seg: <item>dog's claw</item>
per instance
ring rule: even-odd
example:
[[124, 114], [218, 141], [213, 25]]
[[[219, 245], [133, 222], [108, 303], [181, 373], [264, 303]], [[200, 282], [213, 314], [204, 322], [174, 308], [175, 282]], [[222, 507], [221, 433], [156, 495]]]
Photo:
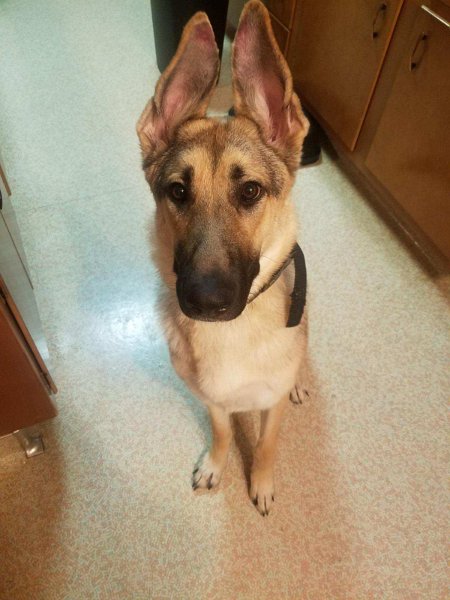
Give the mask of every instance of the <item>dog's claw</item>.
[[269, 511], [267, 507], [266, 500], [266, 498], [264, 498], [264, 509], [261, 508], [261, 511], [258, 507], [259, 498], [257, 494], [257, 496], [253, 498], [251, 498], [253, 505], [258, 508], [258, 510], [263, 517], [267, 516], [269, 515]]
[[201, 459], [194, 467], [192, 478], [196, 488], [210, 490], [214, 488], [219, 484], [225, 464], [218, 463], [212, 460], [209, 453], [208, 453], [201, 458]]
[[296, 385], [292, 390], [290, 394], [290, 401], [296, 406], [302, 405], [305, 400], [310, 399], [310, 395], [307, 389], [303, 388], [298, 385]]
[[252, 501], [258, 511], [263, 517], [268, 516], [272, 509], [275, 498], [275, 493], [272, 473], [267, 473], [267, 471], [261, 472], [257, 470], [253, 470], [251, 477], [251, 486], [249, 494]]

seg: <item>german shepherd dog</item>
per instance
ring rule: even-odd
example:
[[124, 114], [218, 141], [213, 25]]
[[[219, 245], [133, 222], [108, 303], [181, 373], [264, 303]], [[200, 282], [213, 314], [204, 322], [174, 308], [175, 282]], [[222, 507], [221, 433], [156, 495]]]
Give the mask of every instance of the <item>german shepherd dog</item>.
[[273, 468], [277, 438], [283, 411], [293, 389], [295, 400], [300, 401], [303, 393], [301, 382], [306, 343], [306, 317], [288, 324], [297, 271], [291, 252], [296, 243], [297, 222], [290, 193], [299, 162], [302, 144], [309, 126], [293, 88], [291, 74], [275, 40], [266, 8], [258, 0], [245, 4], [234, 41], [232, 65], [235, 116], [224, 121], [206, 117], [207, 107], [219, 74], [219, 54], [207, 15], [199, 11], [186, 25], [177, 52], [157, 83], [154, 96], [148, 103], [137, 125], [145, 175], [156, 201], [153, 241], [153, 256], [164, 283], [160, 308], [174, 368], [193, 393], [205, 403], [210, 414], [213, 436], [212, 446], [195, 468], [192, 481], [193, 489], [217, 487], [226, 465], [232, 434], [229, 414], [239, 411], [261, 410], [261, 428], [251, 471], [250, 496], [261, 515], [268, 515], [274, 500]]

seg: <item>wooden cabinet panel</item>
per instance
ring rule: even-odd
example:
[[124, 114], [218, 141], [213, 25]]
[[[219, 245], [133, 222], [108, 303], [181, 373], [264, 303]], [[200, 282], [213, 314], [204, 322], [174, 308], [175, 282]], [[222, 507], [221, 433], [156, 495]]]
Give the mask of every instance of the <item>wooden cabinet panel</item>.
[[[411, 31], [371, 144], [366, 161], [367, 167], [403, 207], [412, 218], [446, 256], [450, 258], [450, 74], [449, 66], [450, 48], [450, 29], [422, 9]], [[433, 2], [430, 6], [446, 20], [450, 22], [450, 8]]]
[[384, 58], [403, 0], [348, 0], [344, 2], [337, 0], [299, 0], [295, 11], [288, 53], [288, 61], [301, 97], [313, 111], [335, 134], [350, 151], [354, 149]]
[[56, 393], [56, 387], [41, 356], [48, 357], [47, 345], [44, 338], [30, 279], [28, 274], [19, 231], [12, 205], [9, 198], [10, 190], [6, 188], [4, 171], [0, 170], [0, 436], [12, 433], [16, 430], [33, 426], [56, 415], [56, 410], [50, 398], [50, 392]]
[[16, 430], [30, 426], [51, 418], [57, 414], [49, 396], [49, 387], [11, 311], [4, 297], [0, 295], [0, 436], [12, 433]]
[[291, 21], [293, 16], [293, 12], [295, 7], [295, 0], [263, 0], [265, 4], [269, 10], [285, 27], [289, 29], [291, 25]]

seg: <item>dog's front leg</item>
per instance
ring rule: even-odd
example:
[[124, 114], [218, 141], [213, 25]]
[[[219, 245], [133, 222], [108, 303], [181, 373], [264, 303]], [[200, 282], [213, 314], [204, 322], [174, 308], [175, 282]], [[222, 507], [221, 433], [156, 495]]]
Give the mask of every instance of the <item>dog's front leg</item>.
[[196, 468], [194, 469], [192, 485], [194, 490], [198, 488], [205, 488], [210, 489], [219, 483], [227, 462], [232, 433], [230, 421], [229, 413], [219, 407], [208, 407], [212, 428], [213, 438], [211, 450], [205, 454]]
[[251, 475], [251, 481], [250, 496], [258, 511], [264, 516], [267, 516], [274, 501], [274, 484], [273, 471], [275, 459], [277, 440], [283, 413], [289, 397], [285, 396], [273, 407], [261, 413], [261, 427], [259, 439], [255, 449]]

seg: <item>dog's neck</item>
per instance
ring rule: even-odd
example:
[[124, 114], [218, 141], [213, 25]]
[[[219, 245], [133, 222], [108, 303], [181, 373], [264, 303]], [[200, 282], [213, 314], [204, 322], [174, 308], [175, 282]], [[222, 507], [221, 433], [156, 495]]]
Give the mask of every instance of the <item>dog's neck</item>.
[[253, 293], [247, 304], [249, 304], [273, 285], [292, 261], [294, 261], [295, 277], [293, 290], [291, 293], [291, 303], [286, 327], [292, 327], [297, 326], [300, 322], [303, 314], [306, 301], [307, 276], [304, 255], [298, 243], [296, 243], [284, 261], [277, 270], [273, 273], [271, 277], [260, 289]]

